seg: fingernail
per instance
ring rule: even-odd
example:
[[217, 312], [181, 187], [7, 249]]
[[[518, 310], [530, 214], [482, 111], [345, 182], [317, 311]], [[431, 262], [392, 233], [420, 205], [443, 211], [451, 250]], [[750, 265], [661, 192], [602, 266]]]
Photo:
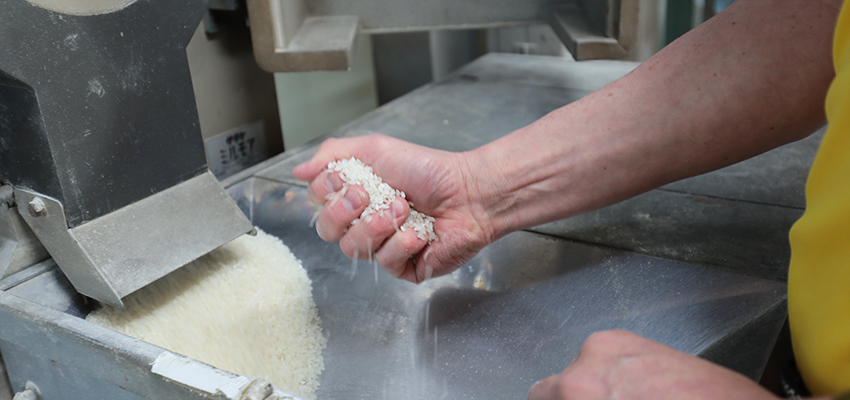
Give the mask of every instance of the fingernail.
[[395, 216], [398, 217], [402, 216], [404, 209], [403, 205], [399, 199], [395, 199], [392, 204], [393, 210]]
[[325, 224], [321, 221], [317, 221], [316, 226], [316, 231], [318, 235], [321, 239], [326, 241], [325, 238], [324, 234], [325, 230]]
[[343, 183], [340, 177], [335, 173], [331, 173], [326, 176], [326, 182], [325, 182], [327, 189], [332, 192], [336, 192], [343, 188]]
[[353, 190], [349, 189], [343, 198], [343, 204], [348, 210], [353, 211], [360, 208], [362, 204], [362, 199], [360, 194], [358, 190]]

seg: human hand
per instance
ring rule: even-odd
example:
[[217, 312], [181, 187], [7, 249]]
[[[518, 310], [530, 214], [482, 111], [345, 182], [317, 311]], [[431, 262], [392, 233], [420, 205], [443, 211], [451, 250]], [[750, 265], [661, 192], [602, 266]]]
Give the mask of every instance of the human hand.
[[[324, 241], [339, 241], [342, 250], [348, 257], [366, 259], [371, 251], [382, 267], [395, 277], [418, 283], [430, 278], [446, 274], [461, 266], [494, 239], [487, 212], [483, 208], [479, 193], [469, 185], [470, 170], [464, 154], [435, 150], [381, 135], [375, 134], [356, 138], [329, 139], [322, 144], [312, 159], [296, 167], [293, 172], [297, 179], [309, 181], [308, 192], [311, 200], [325, 206], [316, 220], [317, 233]], [[369, 204], [368, 195], [362, 186], [354, 185], [342, 192], [343, 183], [337, 172], [325, 172], [329, 162], [354, 156], [372, 167], [374, 172], [390, 185], [406, 193], [407, 199], [396, 198], [391, 206], [395, 212], [374, 213], [370, 220], [351, 225]], [[402, 225], [410, 210], [407, 200], [411, 201], [417, 210], [435, 218], [434, 227], [439, 239], [430, 243], [417, 237], [413, 230], [399, 231], [395, 228]]]
[[606, 331], [591, 335], [585, 342], [576, 358], [562, 373], [546, 378], [533, 386], [528, 395], [528, 400], [563, 400], [642, 399], [661, 400], [713, 399], [735, 400], [779, 399], [769, 392], [742, 375], [692, 355], [686, 354], [626, 331]]

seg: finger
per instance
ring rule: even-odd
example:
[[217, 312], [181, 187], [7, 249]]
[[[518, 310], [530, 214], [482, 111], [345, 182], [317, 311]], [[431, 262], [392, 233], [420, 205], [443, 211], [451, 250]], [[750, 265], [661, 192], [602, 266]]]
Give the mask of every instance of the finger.
[[443, 268], [438, 270], [435, 266], [440, 266], [440, 261], [432, 254], [434, 247], [429, 243], [415, 255], [412, 259], [407, 261], [401, 275], [397, 278], [416, 283], [420, 283], [445, 274], [452, 270]]
[[325, 170], [330, 162], [355, 156], [359, 158], [367, 164], [372, 161], [370, 156], [374, 154], [380, 154], [379, 144], [381, 135], [373, 134], [367, 136], [352, 138], [330, 138], [325, 140], [310, 160], [296, 166], [293, 170], [293, 175], [298, 179], [304, 181], [311, 181], [320, 173]]
[[559, 375], [553, 375], [535, 383], [528, 392], [528, 400], [560, 400], [558, 386]]
[[302, 163], [293, 168], [293, 175], [298, 179], [304, 181], [312, 181], [316, 176], [327, 168], [329, 162], [342, 158], [350, 158], [349, 152], [343, 151], [346, 149], [345, 142], [352, 139], [345, 139], [329, 138], [322, 143], [319, 148], [308, 161]]
[[337, 172], [321, 172], [316, 178], [312, 180], [308, 186], [308, 195], [311, 201], [317, 204], [323, 204], [329, 201], [329, 196], [341, 190], [344, 186], [344, 182]]
[[414, 263], [411, 257], [420, 251], [428, 244], [427, 240], [420, 239], [415, 231], [411, 229], [397, 232], [391, 236], [376, 254], [379, 264], [393, 276], [417, 283], [421, 281], [417, 276]]
[[409, 206], [406, 200], [397, 196], [390, 205], [389, 209], [370, 214], [350, 228], [340, 241], [340, 247], [345, 255], [352, 257], [356, 254], [361, 258], [368, 258], [377, 251], [379, 246], [383, 243], [401, 227], [409, 214]]
[[623, 330], [609, 330], [596, 332], [590, 335], [585, 341], [579, 352], [579, 358], [585, 356], [596, 358], [612, 358], [631, 357], [650, 352], [672, 350], [668, 347], [640, 336], [631, 332]]
[[356, 185], [350, 186], [346, 186], [340, 191], [334, 194], [330, 200], [320, 213], [316, 222], [316, 226], [317, 232], [320, 238], [326, 241], [339, 241], [343, 236], [353, 220], [359, 217], [362, 212], [368, 205], [368, 195], [363, 187]]
[[586, 356], [573, 361], [562, 373], [545, 378], [533, 385], [528, 394], [528, 400], [568, 400], [572, 399], [593, 400], [601, 400], [611, 398], [607, 380], [613, 366], [609, 360], [599, 360]]

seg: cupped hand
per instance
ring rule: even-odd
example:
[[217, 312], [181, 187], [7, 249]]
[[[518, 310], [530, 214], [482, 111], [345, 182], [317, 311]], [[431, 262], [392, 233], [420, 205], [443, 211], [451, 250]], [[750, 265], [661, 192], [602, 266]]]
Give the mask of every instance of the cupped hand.
[[778, 399], [769, 392], [742, 375], [692, 355], [686, 354], [626, 331], [605, 331], [589, 336], [575, 360], [561, 373], [542, 380], [533, 386], [528, 395], [528, 400], [607, 400], [611, 399], [632, 400], [689, 400], [706, 399], [743, 400]]
[[[487, 212], [482, 205], [481, 196], [469, 182], [471, 171], [464, 154], [435, 150], [378, 134], [368, 136], [326, 140], [310, 160], [297, 166], [293, 171], [295, 178], [309, 182], [308, 191], [311, 200], [324, 206], [316, 221], [317, 232], [324, 241], [338, 241], [343, 252], [349, 257], [367, 259], [372, 252], [381, 266], [393, 276], [417, 283], [429, 278], [446, 274], [461, 266], [494, 239]], [[328, 162], [356, 157], [373, 168], [374, 173], [390, 185], [406, 193], [406, 199], [396, 198], [386, 212], [374, 214], [352, 226], [352, 221], [358, 218], [369, 204], [368, 194], [359, 184], [345, 187], [337, 172], [326, 172]], [[407, 201], [413, 202], [415, 209], [435, 218], [434, 227], [439, 239], [430, 243], [418, 237], [413, 230], [398, 230], [411, 210]]]

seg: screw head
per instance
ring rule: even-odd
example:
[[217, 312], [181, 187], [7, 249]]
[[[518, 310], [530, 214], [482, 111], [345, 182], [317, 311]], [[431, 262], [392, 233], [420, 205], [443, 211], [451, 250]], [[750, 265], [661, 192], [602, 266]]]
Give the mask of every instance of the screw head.
[[47, 213], [46, 207], [43, 201], [40, 197], [35, 197], [29, 202], [28, 207], [29, 214], [33, 217], [38, 218], [46, 215]]

